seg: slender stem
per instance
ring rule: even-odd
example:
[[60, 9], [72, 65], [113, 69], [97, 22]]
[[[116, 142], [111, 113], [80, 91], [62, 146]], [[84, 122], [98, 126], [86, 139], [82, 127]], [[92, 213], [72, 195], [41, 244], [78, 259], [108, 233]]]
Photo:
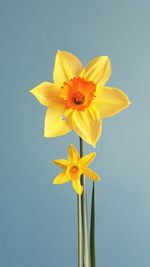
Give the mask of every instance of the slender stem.
[[81, 196], [77, 195], [77, 208], [78, 224], [78, 267], [82, 267], [82, 224], [81, 209]]
[[[82, 217], [83, 241], [83, 267], [89, 267], [89, 257], [88, 240], [88, 233], [87, 216], [87, 207], [86, 190], [86, 183], [84, 175], [81, 175], [81, 183], [83, 186], [83, 192], [81, 197], [81, 201]], [[83, 157], [83, 141], [79, 136], [80, 144], [80, 157]]]
[[91, 207], [91, 220], [90, 235], [90, 249], [91, 263], [91, 267], [96, 267], [95, 251], [95, 184], [93, 180], [92, 196]]

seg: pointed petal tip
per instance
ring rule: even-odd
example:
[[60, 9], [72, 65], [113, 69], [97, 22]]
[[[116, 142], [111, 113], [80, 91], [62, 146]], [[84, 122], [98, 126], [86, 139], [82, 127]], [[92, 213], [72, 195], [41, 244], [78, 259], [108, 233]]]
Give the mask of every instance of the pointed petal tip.
[[93, 156], [93, 160], [94, 160], [96, 156], [96, 152], [92, 152], [89, 154], [88, 155], [92, 154], [91, 155]]
[[61, 56], [61, 55], [63, 51], [62, 51], [59, 49], [58, 48], [56, 55], [57, 56]]
[[83, 140], [93, 147], [96, 148], [96, 144], [97, 142], [96, 143], [94, 139], [94, 142], [91, 140], [87, 142], [86, 140]]
[[109, 56], [107, 55], [101, 55], [103, 56], [98, 56], [98, 59], [102, 60], [100, 59], [103, 58], [110, 60]]
[[127, 95], [125, 95], [126, 97], [126, 104], [123, 109], [123, 110], [128, 108], [132, 103], [129, 99]]
[[101, 176], [99, 176], [96, 182], [100, 181], [101, 180]]
[[53, 185], [59, 185], [59, 183], [57, 181], [56, 182], [54, 178]]
[[44, 138], [51, 138], [51, 136], [49, 135], [50, 134], [45, 131], [43, 135]]
[[68, 146], [72, 149], [77, 150], [75, 146], [76, 145], [71, 144]]
[[87, 176], [87, 178], [89, 178], [92, 182], [96, 182], [96, 183], [100, 181], [101, 179], [101, 177], [97, 175], [96, 179], [94, 179], [90, 177]]
[[88, 143], [95, 148], [96, 148], [96, 143], [97, 145], [98, 140], [95, 141], [95, 139], [92, 143], [92, 141]]
[[68, 149], [68, 150], [73, 149], [75, 148], [76, 150], [75, 146], [73, 144], [69, 144]]
[[49, 138], [49, 137], [46, 132], [44, 132], [43, 137], [45, 138]]
[[33, 88], [29, 90], [29, 93], [34, 94], [32, 95], [36, 96], [36, 92], [35, 88]]
[[102, 179], [100, 177], [99, 177], [96, 182], [98, 182]]

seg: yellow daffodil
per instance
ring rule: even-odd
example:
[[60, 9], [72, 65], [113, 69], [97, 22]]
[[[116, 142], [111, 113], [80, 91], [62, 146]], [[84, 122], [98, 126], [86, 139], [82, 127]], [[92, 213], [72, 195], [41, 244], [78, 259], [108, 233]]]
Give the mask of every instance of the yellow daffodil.
[[56, 55], [53, 77], [54, 83], [47, 82], [47, 81], [40, 84], [30, 91], [39, 101], [42, 104], [48, 107], [45, 118], [45, 122], [44, 137], [54, 137], [66, 134], [73, 130], [84, 140], [91, 145], [95, 146], [100, 136], [102, 127], [102, 119], [111, 117], [129, 106], [129, 100], [127, 95], [118, 88], [105, 86], [106, 82], [109, 80], [111, 73], [111, 64], [109, 58], [106, 56], [99, 56], [90, 61], [86, 67], [84, 67], [78, 58], [74, 55], [65, 51], [58, 51]]
[[53, 161], [58, 167], [62, 168], [62, 172], [58, 175], [55, 178], [53, 182], [55, 184], [62, 184], [66, 183], [70, 181], [72, 182], [73, 187], [77, 193], [77, 194], [81, 195], [83, 191], [83, 187], [80, 183], [80, 178], [82, 174], [84, 174], [90, 179], [93, 181], [97, 181], [101, 179], [100, 178], [99, 175], [89, 168], [88, 167], [88, 166], [94, 159], [96, 155], [96, 153], [94, 152], [80, 158], [79, 154], [76, 148], [71, 144], [70, 146], [69, 144], [68, 155], [68, 160], [62, 159], [53, 160]]

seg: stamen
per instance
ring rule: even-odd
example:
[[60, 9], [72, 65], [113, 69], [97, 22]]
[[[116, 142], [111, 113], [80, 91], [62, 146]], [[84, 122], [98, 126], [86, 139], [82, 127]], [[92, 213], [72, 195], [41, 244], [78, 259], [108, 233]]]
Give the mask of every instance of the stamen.
[[84, 103], [84, 99], [85, 99], [84, 95], [83, 95], [79, 93], [77, 93], [76, 97], [75, 95], [73, 99], [75, 104], [78, 105], [80, 105]]
[[79, 169], [78, 166], [74, 166], [73, 165], [72, 170], [75, 174], [78, 170]]

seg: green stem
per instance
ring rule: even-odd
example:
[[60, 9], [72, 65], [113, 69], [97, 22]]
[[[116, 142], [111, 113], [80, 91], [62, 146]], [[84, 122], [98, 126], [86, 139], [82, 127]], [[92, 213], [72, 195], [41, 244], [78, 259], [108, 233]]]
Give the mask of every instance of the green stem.
[[[86, 190], [86, 183], [84, 175], [82, 173], [81, 178], [81, 183], [83, 186], [83, 192], [81, 196], [81, 201], [82, 217], [83, 241], [83, 267], [89, 267], [89, 258], [88, 241], [88, 233], [87, 216], [87, 207]], [[79, 137], [80, 143], [80, 157], [83, 157], [83, 142], [82, 138]]]
[[90, 235], [90, 253], [91, 263], [91, 267], [95, 267], [96, 266], [95, 251], [95, 183], [93, 182], [92, 196], [91, 207], [91, 220]]
[[78, 267], [82, 267], [82, 224], [81, 209], [81, 196], [77, 195], [77, 208], [78, 224]]

